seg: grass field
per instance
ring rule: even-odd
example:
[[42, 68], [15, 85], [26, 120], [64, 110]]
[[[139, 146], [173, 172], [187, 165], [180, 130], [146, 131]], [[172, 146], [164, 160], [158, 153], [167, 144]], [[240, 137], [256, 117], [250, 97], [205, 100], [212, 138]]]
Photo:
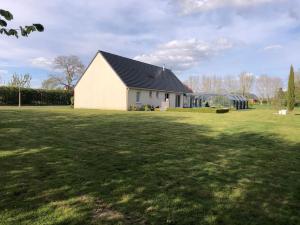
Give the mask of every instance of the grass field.
[[0, 109], [0, 225], [18, 225], [109, 224], [241, 224], [262, 225], [270, 224], [295, 225], [300, 223], [300, 109], [292, 115], [284, 116], [274, 115], [272, 110], [260, 109], [222, 114], [212, 114], [165, 112], [128, 112], [85, 110], [74, 110], [67, 108], [25, 108], [21, 109], [6, 107]]

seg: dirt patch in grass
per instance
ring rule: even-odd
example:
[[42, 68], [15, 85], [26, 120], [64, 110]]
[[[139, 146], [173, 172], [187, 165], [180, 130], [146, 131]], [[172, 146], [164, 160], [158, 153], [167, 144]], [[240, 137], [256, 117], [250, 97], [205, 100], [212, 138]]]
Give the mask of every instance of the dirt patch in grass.
[[99, 199], [96, 203], [96, 207], [93, 213], [93, 222], [94, 224], [98, 224], [104, 222], [111, 222], [112, 224], [116, 224], [116, 223], [120, 224], [129, 225], [131, 224], [144, 225], [148, 224], [144, 218], [134, 218], [128, 215], [124, 215], [124, 214], [114, 209], [113, 208], [111, 204], [108, 204], [103, 201]]

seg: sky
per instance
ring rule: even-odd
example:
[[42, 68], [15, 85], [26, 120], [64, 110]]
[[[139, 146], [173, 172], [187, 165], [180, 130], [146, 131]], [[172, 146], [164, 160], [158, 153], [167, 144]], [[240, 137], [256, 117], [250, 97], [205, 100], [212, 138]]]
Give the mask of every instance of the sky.
[[32, 87], [40, 87], [42, 80], [46, 79], [49, 74], [53, 73], [52, 62], [55, 57], [62, 55], [78, 55], [86, 66], [99, 49], [160, 66], [164, 65], [175, 72], [182, 81], [191, 75], [236, 75], [242, 72], [249, 72], [256, 75], [267, 74], [274, 76], [280, 76], [286, 80], [291, 63], [298, 70], [300, 66], [300, 0], [130, 0], [53, 0], [49, 1], [33, 0], [0, 0], [1, 8], [10, 11], [14, 16], [14, 20], [9, 23], [9, 27], [16, 28], [20, 25], [28, 25], [34, 23], [42, 23], [46, 30], [42, 33], [34, 32], [27, 38], [17, 38], [0, 35], [0, 76], [2, 83], [7, 81], [12, 73], [30, 73], [32, 77]]

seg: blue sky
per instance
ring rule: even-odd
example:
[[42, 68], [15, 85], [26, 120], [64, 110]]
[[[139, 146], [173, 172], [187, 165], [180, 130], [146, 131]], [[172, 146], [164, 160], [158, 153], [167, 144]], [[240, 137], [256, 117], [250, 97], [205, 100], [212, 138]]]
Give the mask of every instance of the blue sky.
[[161, 66], [165, 64], [169, 68], [176, 72], [180, 79], [184, 80], [190, 75], [214, 74], [219, 75], [235, 75], [245, 71], [258, 75], [267, 74], [286, 78], [292, 63], [297, 70], [300, 66], [300, 1], [296, 0], [153, 0], [128, 0], [124, 1], [116, 0], [53, 0], [49, 1], [31, 0], [20, 0], [8, 1], [1, 0], [1, 8], [11, 11], [16, 19], [9, 25], [13, 27], [39, 22], [45, 26], [45, 33], [34, 33], [27, 38], [18, 38], [0, 36], [0, 75], [2, 82], [7, 81], [12, 73], [30, 73], [33, 77], [32, 86], [39, 87], [42, 80], [52, 73], [51, 64], [55, 57], [61, 55], [76, 55], [80, 57], [86, 66], [99, 49]]

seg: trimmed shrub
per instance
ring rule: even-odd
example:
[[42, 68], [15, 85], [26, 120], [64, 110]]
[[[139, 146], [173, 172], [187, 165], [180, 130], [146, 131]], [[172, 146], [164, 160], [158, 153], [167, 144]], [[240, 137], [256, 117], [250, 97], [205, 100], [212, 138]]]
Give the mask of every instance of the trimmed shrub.
[[[46, 90], [40, 89], [22, 88], [21, 91], [21, 101], [22, 105], [70, 105], [71, 103], [71, 97], [73, 96], [73, 92], [69, 91], [61, 90]], [[1, 87], [0, 88], [0, 105], [18, 105], [18, 88], [14, 87], [9, 87], [3, 86]]]
[[202, 108], [168, 108], [167, 111], [176, 112], [186, 112], [203, 113], [225, 113], [229, 112], [229, 109], [226, 108], [222, 109], [206, 107]]
[[216, 109], [216, 113], [228, 113], [229, 111], [229, 109], [227, 108], [223, 108], [221, 109]]
[[142, 105], [139, 107], [138, 107], [135, 105], [130, 105], [129, 107], [129, 111], [154, 111], [154, 107], [150, 105]]

